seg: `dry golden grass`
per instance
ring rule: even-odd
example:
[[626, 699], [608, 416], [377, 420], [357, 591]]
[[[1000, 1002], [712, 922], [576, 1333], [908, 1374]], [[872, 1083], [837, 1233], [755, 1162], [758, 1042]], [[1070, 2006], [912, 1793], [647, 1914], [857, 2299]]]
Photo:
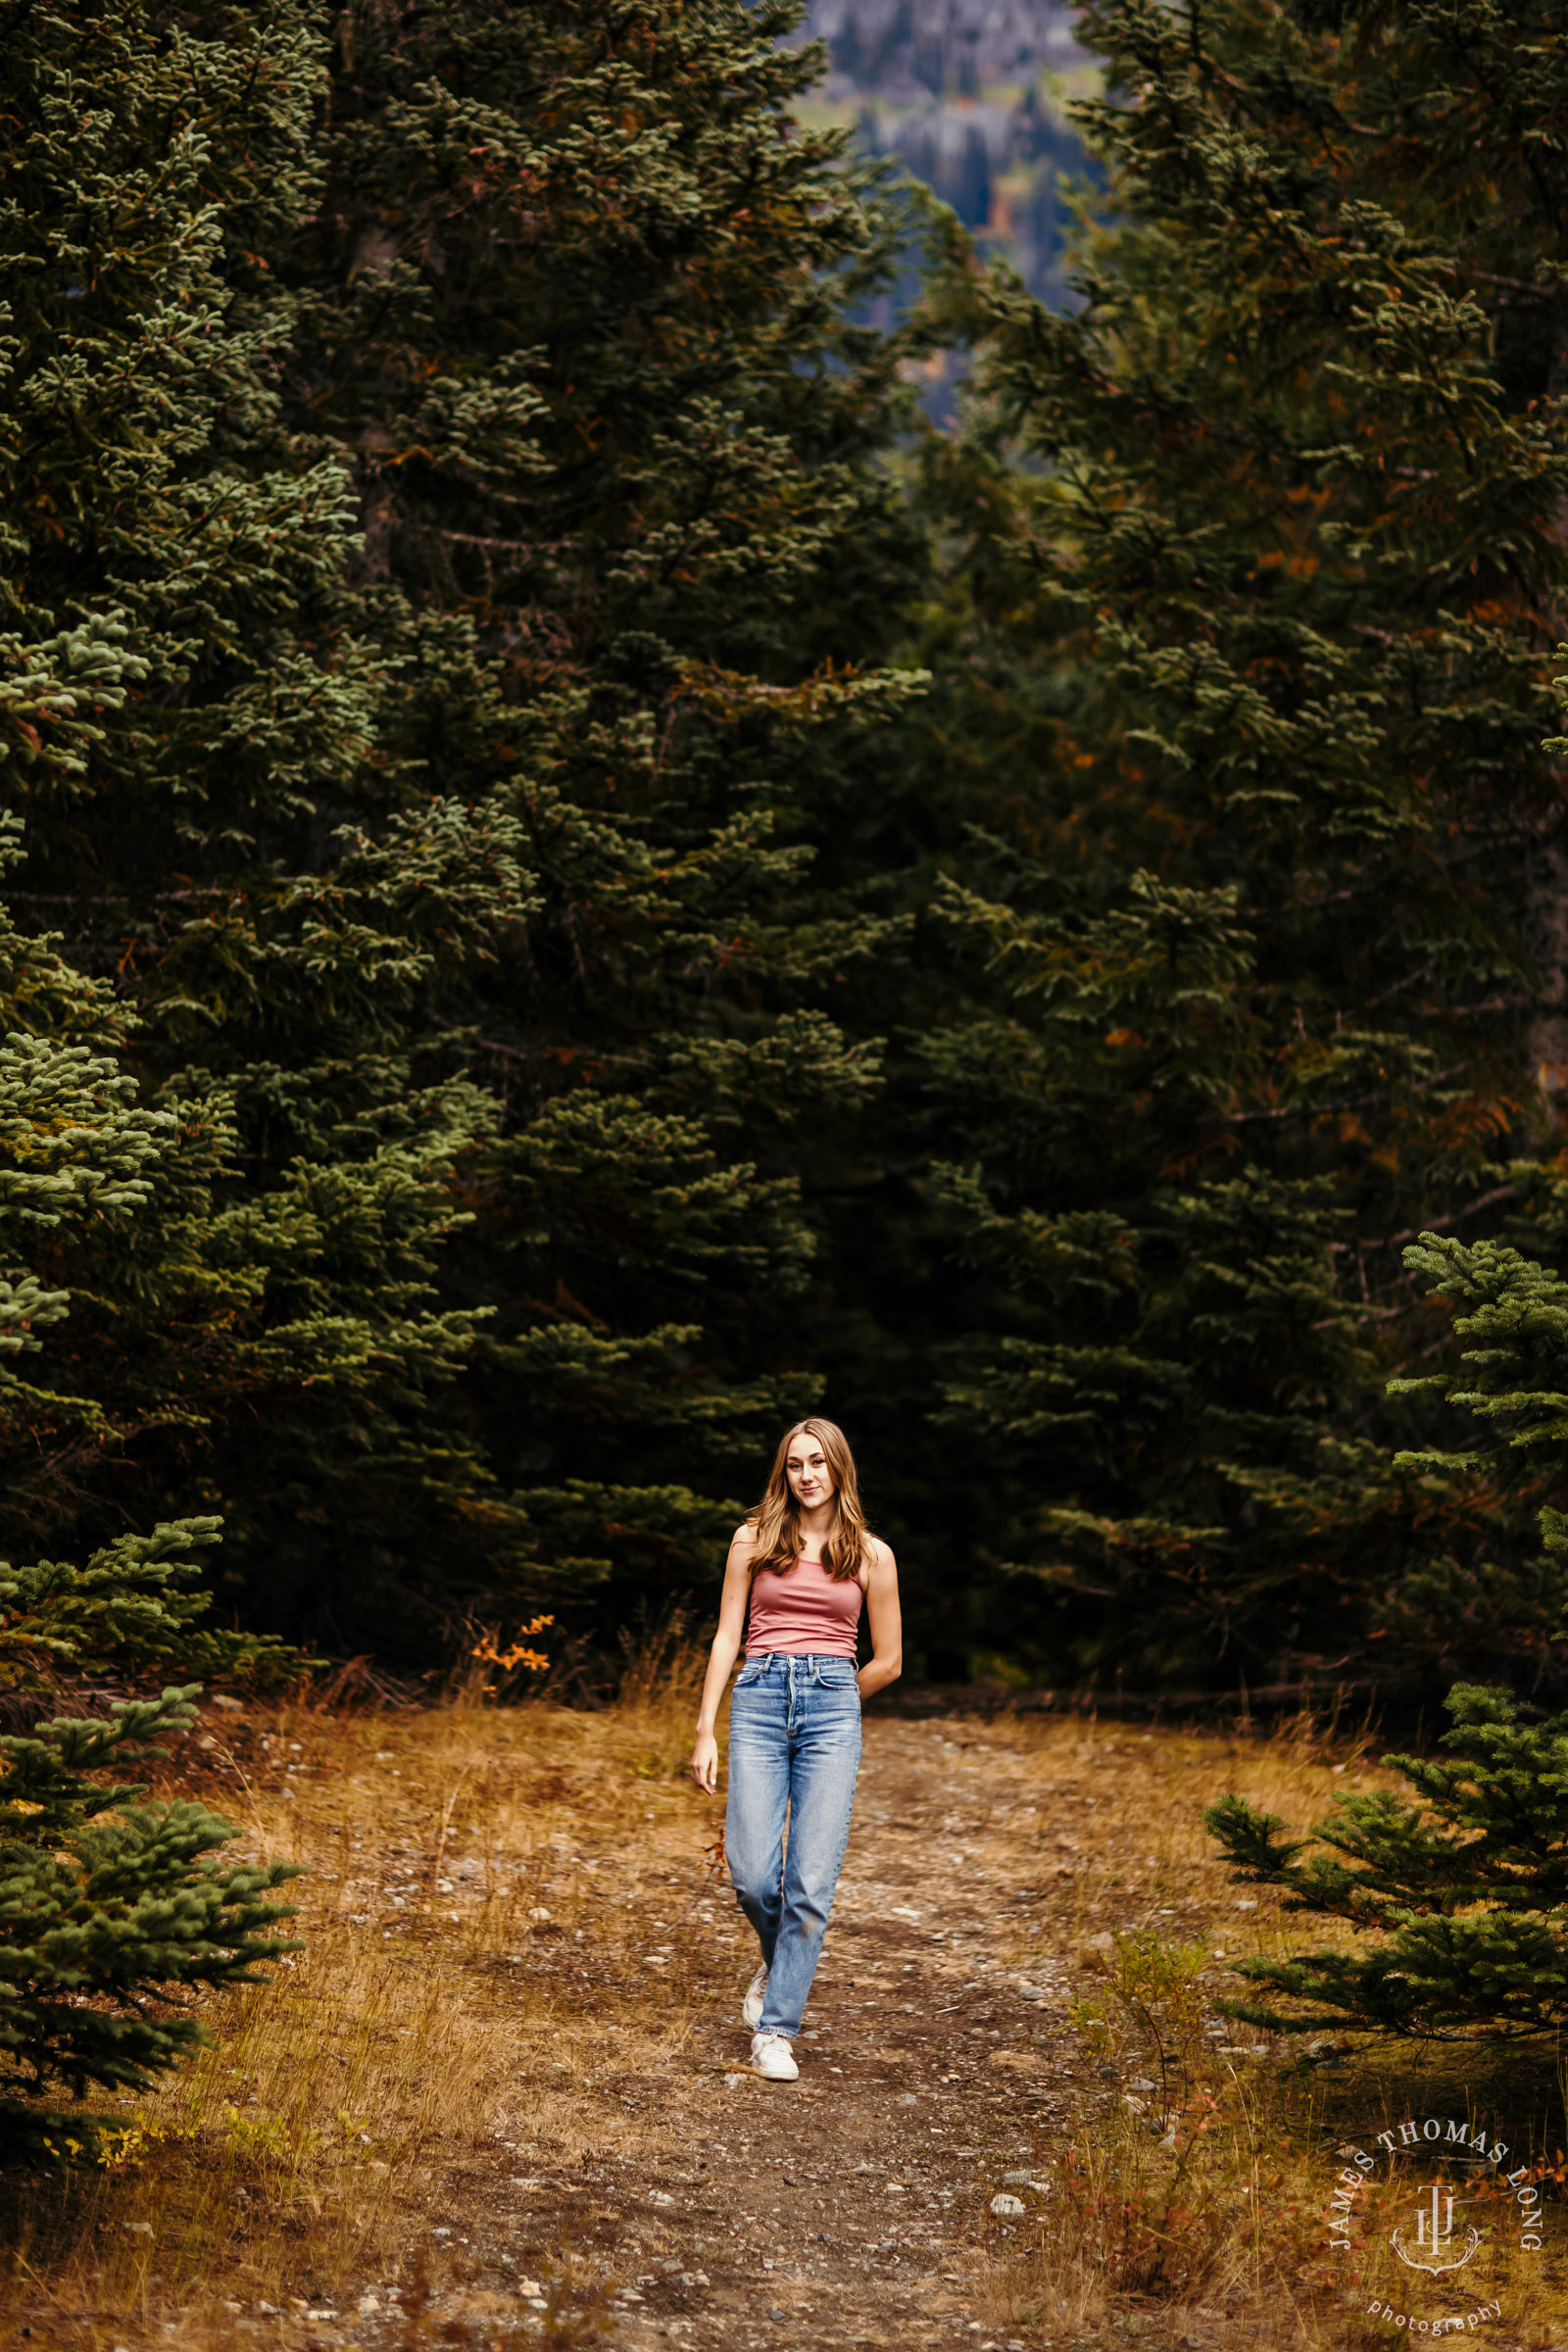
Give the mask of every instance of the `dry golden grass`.
[[[672, 1776], [692, 1714], [690, 1659], [666, 1645], [608, 1715], [530, 1705], [503, 1711], [469, 1705], [344, 1717], [298, 1705], [234, 1717], [213, 1708], [181, 1763], [208, 1765], [207, 1794], [242, 1829], [241, 1851], [307, 1862], [310, 1874], [292, 1888], [304, 1949], [273, 1972], [273, 1984], [204, 2003], [217, 2041], [182, 2079], [155, 2096], [122, 2103], [126, 2128], [117, 2160], [73, 2178], [11, 2188], [12, 2323], [74, 2342], [110, 2343], [175, 2319], [182, 2346], [233, 2342], [236, 2307], [320, 2305], [402, 2267], [413, 2229], [453, 2195], [452, 2178], [480, 2148], [504, 2184], [532, 2148], [569, 2165], [588, 2143], [579, 2086], [587, 2040], [632, 2069], [668, 2062], [668, 2024], [652, 2034], [624, 1948], [645, 1918], [637, 1896], [672, 1847], [687, 1857], [706, 1818]], [[601, 2306], [603, 2277], [564, 2258], [547, 2293], [549, 2340], [572, 2341]], [[589, 1919], [595, 1949], [592, 2008], [576, 2005], [559, 1959]], [[608, 1886], [629, 1825], [638, 1837], [624, 1884]]]
[[[1520, 2144], [1560, 2134], [1561, 2087], [1540, 2062], [1470, 2072], [1430, 2054], [1331, 2069], [1304, 2085], [1281, 2082], [1283, 2050], [1215, 2020], [1228, 1957], [1287, 1949], [1299, 1931], [1264, 1903], [1242, 1910], [1200, 1827], [1201, 1806], [1231, 1786], [1301, 1823], [1322, 1814], [1336, 1788], [1378, 1781], [1370, 1743], [1294, 1725], [1270, 1738], [1152, 1732], [1061, 1720], [872, 1724], [845, 1887], [814, 2005], [824, 2031], [798, 2093], [724, 2084], [743, 2047], [730, 2014], [748, 1946], [710, 1853], [720, 1813], [683, 1782], [699, 1661], [677, 1642], [630, 1663], [619, 1704], [599, 1712], [471, 1703], [373, 1715], [212, 1710], [179, 1770], [200, 1759], [252, 1853], [301, 1858], [301, 1952], [270, 1986], [210, 2003], [217, 2043], [179, 2083], [125, 2108], [126, 2147], [115, 2166], [8, 2190], [7, 2341], [87, 2348], [467, 2344], [649, 2340], [667, 2326], [684, 2347], [765, 2342], [747, 2297], [764, 2263], [798, 2342], [1106, 2344], [1370, 2348], [1392, 2331], [1358, 2314], [1328, 2251], [1325, 2210], [1341, 2136], [1361, 2143], [1400, 2116], [1487, 2107]], [[1483, 2335], [1497, 2348], [1568, 2342], [1568, 2276], [1559, 2227], [1536, 2266], [1495, 2267], [1505, 2319]], [[802, 2259], [801, 2204], [831, 2132], [833, 2193], [808, 2199], [817, 2220], [850, 2232], [843, 2253]], [[647, 2266], [701, 2285], [657, 2321]], [[1026, 2214], [995, 2217], [989, 2203], [1027, 2153]], [[1368, 2298], [1399, 2283], [1375, 2252], [1362, 2273]], [[882, 2193], [896, 2163], [908, 2206]], [[774, 2222], [763, 2205], [790, 2165]]]
[[1518, 2155], [1561, 2152], [1565, 2093], [1557, 2052], [1512, 2057], [1438, 2048], [1369, 2051], [1292, 2079], [1301, 2045], [1219, 2018], [1213, 2002], [1247, 1991], [1222, 1963], [1351, 1942], [1348, 1928], [1284, 1916], [1274, 1899], [1233, 1886], [1201, 1828], [1201, 1810], [1229, 1788], [1303, 1827], [1324, 1815], [1341, 1789], [1403, 1785], [1376, 1763], [1379, 1745], [1365, 1725], [1348, 1734], [1302, 1718], [1271, 1732], [1193, 1735], [1050, 1722], [1008, 1740], [1039, 1820], [1032, 1841], [1045, 1877], [1011, 1955], [1024, 1967], [1048, 1955], [1058, 1971], [1060, 2074], [1071, 2083], [1060, 2143], [1030, 2243], [999, 2262], [994, 2290], [998, 2321], [1073, 2334], [1159, 2317], [1163, 2333], [1206, 2343], [1258, 2340], [1323, 2348], [1383, 2344], [1401, 2331], [1358, 2309], [1345, 2282], [1352, 2268], [1362, 2306], [1387, 2299], [1396, 2311], [1465, 2310], [1499, 2296], [1503, 2315], [1489, 2340], [1533, 2347], [1568, 2343], [1568, 2261], [1559, 2203], [1543, 2256], [1522, 2256], [1502, 2232], [1446, 2299], [1394, 2256], [1387, 2232], [1409, 2197], [1405, 2180], [1363, 2200], [1363, 2243], [1348, 2262], [1330, 2249], [1326, 2209], [1345, 2144], [1374, 2148], [1377, 2133], [1414, 2116], [1486, 2115]]

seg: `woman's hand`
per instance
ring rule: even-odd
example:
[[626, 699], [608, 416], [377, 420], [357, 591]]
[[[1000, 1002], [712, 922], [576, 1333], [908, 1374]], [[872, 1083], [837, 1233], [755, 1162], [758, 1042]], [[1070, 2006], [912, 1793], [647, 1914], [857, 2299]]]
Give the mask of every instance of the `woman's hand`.
[[689, 1768], [695, 1786], [706, 1793], [716, 1793], [718, 1750], [713, 1729], [726, 1687], [742, 1642], [751, 1583], [749, 1562], [756, 1544], [756, 1532], [747, 1522], [736, 1530], [728, 1555], [717, 1629], [711, 1647], [697, 1723], [694, 1747]]

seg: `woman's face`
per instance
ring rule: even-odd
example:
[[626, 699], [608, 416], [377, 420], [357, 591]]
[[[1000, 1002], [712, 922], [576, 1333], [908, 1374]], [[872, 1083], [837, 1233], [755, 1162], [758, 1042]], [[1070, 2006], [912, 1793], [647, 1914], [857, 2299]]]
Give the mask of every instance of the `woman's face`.
[[786, 1472], [791, 1491], [803, 1508], [808, 1509], [831, 1499], [836, 1491], [820, 1442], [813, 1437], [804, 1436], [791, 1442], [786, 1460]]

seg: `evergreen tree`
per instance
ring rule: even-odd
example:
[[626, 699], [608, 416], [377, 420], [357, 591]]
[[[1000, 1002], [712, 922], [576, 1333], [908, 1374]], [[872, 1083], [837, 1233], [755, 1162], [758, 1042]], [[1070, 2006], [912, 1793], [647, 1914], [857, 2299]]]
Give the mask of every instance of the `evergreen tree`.
[[[146, 2088], [207, 2033], [179, 2003], [184, 1986], [254, 1981], [253, 1966], [286, 1948], [270, 1931], [288, 1913], [267, 1897], [293, 1866], [220, 1865], [213, 1857], [236, 1833], [198, 1800], [144, 1803], [145, 1788], [117, 1776], [169, 1751], [155, 1742], [192, 1723], [197, 1683], [166, 1688], [160, 1697], [110, 1698], [107, 1713], [36, 1720], [63, 1687], [103, 1706], [104, 1687], [197, 1669], [254, 1681], [300, 1665], [274, 1642], [200, 1626], [208, 1596], [190, 1589], [195, 1554], [215, 1539], [217, 1522], [200, 1518], [121, 1535], [80, 1568], [55, 1559], [0, 1568], [0, 1694], [9, 1717], [32, 1726], [0, 1738], [0, 2151], [6, 2161], [57, 2159], [95, 2144], [100, 2121], [51, 2106], [57, 2088]], [[0, 906], [0, 1422], [24, 1459], [60, 1426], [61, 1398], [35, 1376], [69, 1326], [75, 1301], [35, 1270], [41, 1252], [61, 1260], [83, 1232], [120, 1236], [151, 1213], [164, 1160], [179, 1149], [174, 1114], [144, 1109], [115, 1052], [125, 1023], [110, 984], [75, 972], [51, 939], [25, 935]], [[142, 666], [120, 629], [90, 619], [42, 645], [0, 645], [0, 751], [9, 760], [19, 739], [34, 767], [78, 772], [97, 735], [87, 709], [116, 710]], [[102, 1415], [95, 1399], [77, 1397], [73, 1435], [83, 1453], [96, 1444]], [[19, 820], [0, 814], [0, 863], [15, 864], [21, 853]]]
[[168, 1754], [156, 1737], [183, 1733], [194, 1719], [195, 1685], [166, 1690], [159, 1699], [114, 1701], [107, 1720], [59, 1718], [0, 1740], [0, 1969], [7, 1994], [0, 2016], [0, 2157], [10, 2161], [57, 2161], [96, 2146], [105, 2118], [51, 2107], [46, 2094], [59, 2084], [79, 2096], [92, 2085], [142, 2091], [212, 2034], [180, 2001], [183, 1987], [256, 1983], [255, 1966], [294, 1946], [270, 1932], [291, 1912], [267, 1895], [298, 1872], [295, 1864], [216, 1864], [211, 1857], [238, 1833], [199, 1801], [146, 1802], [144, 1786], [103, 1777]]
[[1333, 2031], [1503, 2041], [1559, 2032], [1568, 2012], [1568, 1716], [1528, 1722], [1510, 1693], [1460, 1685], [1446, 1698], [1453, 1725], [1442, 1738], [1448, 1758], [1386, 1757], [1411, 1784], [1413, 1802], [1387, 1791], [1344, 1796], [1310, 1836], [1329, 1851], [1308, 1854], [1309, 1840], [1292, 1838], [1287, 1824], [1232, 1795], [1204, 1813], [1205, 1825], [1235, 1866], [1234, 1883], [1281, 1888], [1285, 1912], [1340, 1919], [1374, 1942], [1239, 1963], [1237, 1972], [1262, 1988], [1263, 1998], [1223, 2002], [1226, 2012], [1278, 2032]]
[[[1559, 2030], [1568, 2008], [1568, 1715], [1531, 1721], [1511, 1692], [1458, 1685], [1446, 1701], [1453, 1724], [1441, 1742], [1454, 1760], [1389, 1756], [1413, 1787], [1413, 1803], [1387, 1792], [1344, 1797], [1312, 1836], [1331, 1852], [1311, 1854], [1284, 1822], [1232, 1794], [1203, 1817], [1244, 1882], [1284, 1888], [1287, 1910], [1340, 1918], [1378, 1940], [1368, 1949], [1315, 1952], [1246, 1964], [1242, 1972], [1264, 1989], [1268, 2005], [1227, 2004], [1253, 2022], [1301, 2032], [1318, 2027], [1506, 2040]], [[1539, 1519], [1538, 1545], [1489, 1564], [1473, 1596], [1513, 1598], [1535, 1586], [1543, 1630], [1560, 1642], [1561, 1555], [1568, 1546], [1568, 1514], [1558, 1506], [1568, 1455], [1561, 1402], [1568, 1374], [1568, 1282], [1498, 1242], [1469, 1244], [1429, 1233], [1405, 1253], [1408, 1267], [1455, 1311], [1454, 1333], [1466, 1343], [1456, 1367], [1394, 1384], [1463, 1408], [1484, 1426], [1466, 1450], [1427, 1448], [1403, 1459], [1453, 1521], [1467, 1515], [1496, 1536], [1531, 1503]], [[1462, 1577], [1451, 1558], [1432, 1564], [1429, 1601], [1440, 1611]], [[1521, 1191], [1541, 1190], [1545, 1171], [1526, 1165], [1515, 1170]]]
[[[135, 0], [127, 7], [8, 8], [0, 45], [0, 230], [8, 302], [0, 344], [0, 622], [17, 691], [3, 775], [9, 807], [25, 814], [27, 861], [18, 901], [59, 924], [69, 965], [95, 978], [93, 1020], [116, 1023], [164, 1141], [136, 1217], [106, 1212], [41, 1238], [37, 1276], [74, 1303], [20, 1418], [0, 1425], [8, 1540], [76, 1548], [197, 1503], [226, 1517], [225, 1586], [275, 1624], [343, 1568], [372, 1609], [378, 1579], [428, 1583], [430, 1555], [449, 1537], [505, 1549], [513, 1518], [443, 1397], [470, 1349], [475, 1318], [434, 1302], [433, 1269], [464, 1208], [453, 1179], [496, 1126], [495, 1102], [440, 1053], [442, 996], [528, 905], [514, 821], [434, 795], [388, 757], [379, 733], [389, 652], [353, 626], [344, 588], [354, 541], [349, 481], [335, 460], [304, 451], [281, 422], [276, 368], [295, 312], [265, 257], [318, 194], [309, 136], [323, 91], [323, 33], [297, 0], [197, 15]], [[48, 647], [68, 664], [61, 692], [26, 701]], [[96, 691], [112, 653], [120, 686]]]
[[[1122, 0], [1087, 11], [1086, 40], [1110, 60], [1110, 95], [1078, 113], [1109, 173], [1112, 224], [1085, 242], [1079, 315], [1054, 318], [1004, 281], [949, 272], [948, 314], [977, 336], [981, 405], [961, 446], [933, 445], [927, 493], [961, 545], [931, 630], [939, 685], [928, 772], [977, 829], [948, 836], [922, 937], [949, 993], [899, 1092], [904, 1137], [933, 1151], [932, 1214], [911, 1244], [942, 1288], [915, 1291], [960, 1466], [955, 1491], [972, 1527], [970, 1644], [1013, 1645], [1044, 1675], [1119, 1670], [1135, 1681], [1428, 1674], [1440, 1649], [1471, 1672], [1540, 1668], [1541, 1570], [1465, 1611], [1488, 1533], [1387, 1459], [1383, 1380], [1429, 1336], [1393, 1246], [1422, 1226], [1494, 1214], [1504, 1150], [1533, 1133], [1526, 1073], [1560, 976], [1543, 958], [1561, 840], [1561, 771], [1541, 741], [1564, 577], [1559, 313], [1566, 159], [1554, 132], [1562, 67], [1534, 0], [1499, 11], [1278, 9], [1233, 0], [1201, 12]], [[1420, 1630], [1441, 1554], [1457, 1562], [1439, 1633]]]
[[875, 1035], [849, 1038], [826, 1000], [854, 989], [896, 932], [886, 913], [839, 900], [824, 848], [866, 743], [908, 692], [884, 664], [922, 564], [921, 542], [886, 462], [911, 408], [900, 365], [920, 346], [854, 323], [858, 308], [896, 266], [903, 229], [837, 135], [806, 128], [795, 112], [822, 58], [779, 45], [799, 11], [777, 4], [519, 0], [432, 11], [410, 3], [339, 12], [318, 195], [301, 230], [267, 247], [298, 315], [285, 360], [286, 419], [308, 457], [352, 474], [366, 534], [354, 626], [384, 650], [379, 739], [400, 774], [518, 840], [533, 902], [452, 1007], [450, 1054], [502, 1102], [499, 1132], [463, 1176], [476, 1221], [446, 1254], [446, 1295], [461, 1311], [492, 1310], [466, 1389], [483, 1456], [527, 1528], [523, 1552], [445, 1544], [439, 1573], [449, 1600], [501, 1615], [537, 1597], [621, 1617], [710, 1582], [722, 1544], [779, 1425], [820, 1397], [819, 1336], [839, 1308], [818, 1274], [821, 1211], [807, 1188], [852, 1159], [880, 1060]]

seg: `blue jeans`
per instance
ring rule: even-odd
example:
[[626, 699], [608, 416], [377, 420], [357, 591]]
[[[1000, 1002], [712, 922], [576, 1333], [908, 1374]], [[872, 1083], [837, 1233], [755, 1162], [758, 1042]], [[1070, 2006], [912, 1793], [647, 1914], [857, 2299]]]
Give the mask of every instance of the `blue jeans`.
[[[763, 1961], [771, 1971], [759, 2032], [793, 2038], [800, 2029], [846, 1848], [861, 1744], [860, 1703], [854, 1662], [842, 1656], [766, 1653], [746, 1661], [731, 1696], [725, 1850], [740, 1907], [758, 1933]], [[788, 1853], [785, 1857], [786, 1806], [789, 1818]]]

